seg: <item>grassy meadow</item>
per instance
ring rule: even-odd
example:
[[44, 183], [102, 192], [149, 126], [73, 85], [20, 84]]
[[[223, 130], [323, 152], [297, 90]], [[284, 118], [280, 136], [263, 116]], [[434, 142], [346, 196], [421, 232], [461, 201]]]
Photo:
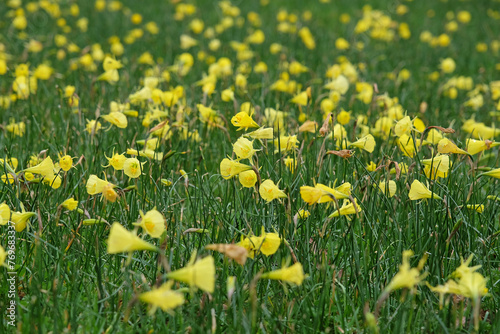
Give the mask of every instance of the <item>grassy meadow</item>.
[[0, 333], [500, 333], [500, 128], [500, 1], [313, 1], [89, 0], [2, 0], [0, 8]]

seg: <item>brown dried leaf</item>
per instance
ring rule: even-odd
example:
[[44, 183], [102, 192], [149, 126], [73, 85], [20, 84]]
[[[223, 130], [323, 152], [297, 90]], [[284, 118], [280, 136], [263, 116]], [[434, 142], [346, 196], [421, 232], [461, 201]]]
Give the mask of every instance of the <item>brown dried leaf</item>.
[[217, 251], [224, 254], [230, 258], [236, 261], [238, 264], [243, 265], [245, 264], [248, 255], [248, 251], [244, 248], [240, 246], [233, 244], [211, 244], [204, 247], [207, 249]]

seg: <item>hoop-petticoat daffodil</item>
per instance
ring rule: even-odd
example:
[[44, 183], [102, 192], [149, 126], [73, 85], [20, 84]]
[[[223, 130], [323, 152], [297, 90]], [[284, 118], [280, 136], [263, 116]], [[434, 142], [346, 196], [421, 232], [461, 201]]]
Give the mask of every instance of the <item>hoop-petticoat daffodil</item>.
[[35, 216], [35, 212], [25, 212], [23, 208], [21, 212], [12, 212], [11, 215], [11, 220], [15, 225], [15, 230], [16, 232], [20, 232], [24, 230], [26, 228], [27, 224], [27, 223], [31, 217]]
[[409, 258], [414, 255], [413, 251], [409, 250], [405, 250], [402, 255], [402, 263], [399, 267], [399, 271], [392, 279], [388, 285], [384, 288], [384, 294], [390, 293], [392, 291], [400, 289], [405, 288], [412, 290], [419, 284], [421, 284], [423, 280], [427, 275], [427, 273], [421, 274], [420, 273], [427, 259], [427, 254], [420, 260], [416, 268], [411, 268], [409, 262]]
[[273, 181], [269, 179], [268, 179], [264, 181], [263, 181], [259, 188], [259, 193], [262, 198], [268, 202], [270, 202], [275, 199], [280, 198], [286, 198], [287, 196], [283, 191], [279, 189], [277, 185], [275, 185]]
[[123, 170], [124, 166], [124, 163], [127, 158], [126, 157], [124, 154], [120, 154], [116, 153], [113, 152], [113, 154], [111, 158], [110, 158], [105, 155], [105, 157], [108, 161], [110, 163], [106, 166], [102, 166], [105, 167], [113, 166], [114, 170]]
[[305, 277], [301, 263], [298, 262], [293, 265], [289, 267], [284, 267], [280, 269], [274, 271], [263, 273], [260, 278], [269, 279], [280, 280], [300, 286], [302, 283]]
[[101, 118], [102, 118], [108, 122], [118, 127], [119, 128], [125, 128], [128, 126], [128, 122], [126, 116], [122, 113], [117, 111], [113, 111], [106, 115], [102, 115]]
[[409, 116], [405, 116], [405, 117], [398, 121], [395, 126], [394, 128], [394, 132], [397, 137], [400, 137], [405, 134], [407, 135], [412, 133], [410, 132], [414, 129], [412, 121]]
[[442, 138], [438, 143], [437, 149], [439, 153], [445, 154], [450, 153], [461, 154], [465, 155], [469, 155], [471, 154], [457, 147], [457, 145], [455, 144], [447, 138]]
[[5, 203], [1, 203], [0, 206], [0, 225], [6, 225], [10, 219], [11, 211], [7, 204]]
[[169, 273], [167, 275], [168, 278], [189, 284], [192, 287], [196, 287], [206, 292], [213, 293], [215, 286], [215, 271], [214, 260], [212, 256], [208, 256], [195, 262], [196, 258], [196, 251], [192, 256], [189, 264], [185, 267]]
[[354, 199], [354, 203], [349, 200], [344, 200], [342, 207], [341, 207], [328, 216], [328, 218], [334, 218], [340, 216], [350, 215], [355, 214], [361, 211], [362, 209], [357, 202], [357, 199]]
[[424, 185], [419, 181], [418, 180], [414, 180], [412, 184], [410, 189], [409, 196], [410, 200], [416, 200], [432, 198], [441, 200], [443, 199], [436, 194], [432, 192]]
[[257, 139], [261, 140], [266, 139], [273, 139], [273, 128], [269, 127], [268, 128], [262, 127], [252, 132], [244, 134], [244, 136], [248, 136], [252, 138], [253, 139]]
[[[246, 111], [241, 111], [234, 116], [232, 117], [231, 122], [235, 127], [240, 127], [236, 130], [239, 131], [244, 129], [245, 131], [249, 128], [258, 128], [259, 126]], [[272, 133], [272, 128], [271, 131]]]
[[354, 147], [365, 150], [366, 151], [370, 153], [372, 153], [373, 152], [376, 145], [375, 139], [374, 139], [373, 135], [369, 134], [365, 136], [352, 143], [349, 144], [348, 147]]
[[253, 155], [258, 151], [253, 148], [253, 141], [251, 141], [244, 137], [240, 137], [233, 145], [233, 152], [235, 153], [239, 160], [245, 159], [249, 159], [251, 161]]
[[157, 247], [147, 242], [140, 238], [132, 232], [129, 231], [119, 223], [115, 222], [111, 227], [109, 235], [107, 242], [107, 251], [109, 254], [113, 254], [125, 252], [130, 252], [138, 250], [145, 250], [156, 251]]
[[118, 195], [114, 189], [115, 185], [105, 180], [100, 179], [95, 175], [90, 175], [86, 185], [87, 193], [90, 195], [96, 195], [102, 193], [106, 200], [111, 202], [115, 202], [118, 197]]
[[415, 146], [413, 138], [406, 134], [402, 134], [399, 138], [397, 142], [400, 149], [404, 155], [412, 158], [415, 155], [417, 147]]
[[239, 176], [239, 180], [243, 187], [248, 188], [253, 188], [255, 185], [257, 181], [257, 175], [254, 170], [250, 170], [239, 173], [238, 178]]
[[241, 173], [242, 172], [252, 169], [252, 167], [227, 158], [225, 158], [221, 161], [220, 165], [220, 169], [221, 175], [225, 180], [230, 179], [235, 176]]
[[0, 247], [0, 267], [4, 264], [7, 254], [3, 247], [1, 245]]
[[430, 167], [428, 168], [436, 169], [440, 172], [446, 174], [448, 173], [450, 166], [450, 160], [448, 155], [438, 155], [430, 159], [425, 159], [421, 161], [424, 165]]
[[166, 229], [165, 226], [165, 219], [161, 213], [155, 209], [153, 209], [144, 214], [142, 210], [140, 212], [141, 220], [133, 224], [134, 225], [139, 226], [145, 230], [152, 238], [160, 238], [160, 237]]
[[281, 243], [281, 239], [277, 233], [266, 233], [263, 226], [262, 231], [260, 236], [256, 236], [244, 237], [238, 245], [242, 246], [244, 248], [248, 251], [248, 257], [253, 259], [256, 253], [260, 252], [265, 255], [268, 256], [272, 255], [276, 253]]
[[299, 142], [296, 135], [292, 135], [294, 136], [281, 136], [278, 138], [274, 139], [275, 153], [278, 153], [279, 151], [283, 152], [287, 151], [292, 150], [298, 147]]
[[145, 162], [141, 163], [137, 158], [129, 158], [124, 161], [123, 168], [125, 175], [126, 175], [131, 178], [137, 178], [141, 175], [142, 167], [142, 166]]
[[304, 186], [300, 187], [300, 193], [303, 200], [310, 205], [317, 203], [324, 203], [332, 201], [335, 199], [339, 200], [342, 199], [347, 199], [351, 194], [351, 184], [347, 182], [334, 189], [319, 183], [314, 186], [316, 187]]
[[150, 316], [156, 312], [157, 308], [161, 308], [163, 311], [168, 312], [184, 303], [184, 297], [183, 293], [171, 289], [174, 282], [172, 281], [168, 281], [160, 286], [159, 288], [151, 289], [153, 290], [141, 294], [139, 297], [140, 300], [151, 305], [149, 312]]
[[478, 177], [483, 176], [483, 175], [490, 176], [496, 178], [500, 178], [500, 168], [496, 168], [498, 169], [493, 169], [489, 171], [479, 174]]
[[466, 144], [466, 149], [469, 154], [474, 155], [478, 153], [500, 145], [500, 142], [495, 142], [488, 140], [483, 140], [467, 139]]
[[47, 157], [41, 162], [37, 165], [32, 167], [27, 168], [23, 170], [25, 173], [28, 172], [35, 174], [39, 174], [45, 177], [53, 176], [54, 174], [54, 164], [51, 158]]
[[397, 186], [395, 181], [391, 180], [387, 181], [381, 181], [378, 185], [379, 190], [389, 198], [394, 196], [397, 190]]

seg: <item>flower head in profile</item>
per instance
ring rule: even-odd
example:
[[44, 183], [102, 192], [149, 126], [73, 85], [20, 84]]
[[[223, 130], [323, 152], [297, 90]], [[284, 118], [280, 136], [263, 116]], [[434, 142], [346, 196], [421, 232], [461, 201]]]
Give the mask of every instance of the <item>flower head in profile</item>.
[[381, 181], [378, 185], [379, 190], [389, 198], [394, 196], [397, 190], [397, 186], [395, 181], [391, 180], [387, 181]]
[[251, 162], [252, 156], [258, 151], [253, 148], [253, 141], [251, 141], [244, 137], [240, 137], [233, 145], [233, 152], [235, 153], [239, 160], [244, 159], [249, 159]]
[[167, 274], [168, 278], [189, 284], [192, 287], [196, 287], [206, 292], [213, 293], [215, 286], [215, 271], [214, 260], [212, 256], [208, 256], [200, 260], [196, 261], [196, 252], [192, 254], [191, 260], [187, 266]]
[[259, 188], [259, 193], [262, 198], [268, 202], [270, 202], [275, 199], [280, 198], [286, 198], [287, 196], [283, 191], [279, 189], [277, 185], [275, 185], [273, 181], [269, 179], [264, 181], [263, 181]]
[[254, 170], [249, 170], [242, 172], [238, 175], [240, 183], [241, 183], [243, 187], [248, 188], [253, 188], [255, 185], [257, 181], [257, 175]]
[[420, 274], [421, 269], [422, 270], [427, 258], [427, 254], [420, 260], [418, 266], [413, 268], [410, 267], [409, 259], [414, 255], [413, 251], [407, 250], [403, 252], [402, 258], [402, 263], [399, 268], [399, 272], [394, 276], [388, 285], [384, 288], [384, 293], [388, 293], [392, 291], [400, 289], [405, 288], [412, 290], [418, 285], [422, 283], [423, 279], [427, 276], [428, 273]]
[[155, 209], [149, 211], [145, 214], [140, 210], [141, 220], [133, 225], [139, 226], [145, 230], [151, 237], [156, 238], [160, 238], [160, 237], [166, 229], [165, 226], [165, 219], [161, 213]]
[[236, 130], [239, 131], [244, 129], [245, 131], [249, 128], [258, 128], [259, 126], [246, 111], [241, 111], [234, 116], [232, 117], [231, 122], [235, 127], [240, 127]]
[[6, 203], [1, 203], [0, 206], [0, 225], [6, 225], [10, 219], [11, 211], [9, 207]]
[[356, 214], [362, 210], [358, 203], [357, 204], [357, 199], [354, 199], [354, 203], [349, 200], [344, 200], [342, 207], [341, 207], [328, 216], [328, 218], [332, 218], [340, 216], [344, 216], [349, 215]]
[[493, 169], [489, 171], [479, 174], [478, 177], [485, 175], [486, 176], [490, 176], [495, 178], [499, 178], [500, 180], [500, 168], [496, 168], [498, 169]]
[[410, 189], [409, 196], [410, 200], [414, 200], [427, 199], [432, 198], [441, 200], [442, 198], [440, 197], [436, 194], [432, 192], [424, 185], [419, 181], [418, 180], [414, 180], [412, 184]]
[[4, 264], [7, 254], [3, 247], [0, 244], [0, 267]]
[[68, 210], [72, 211], [76, 209], [78, 205], [78, 201], [71, 197], [71, 198], [66, 199], [62, 204], [61, 202], [61, 207], [62, 207]]
[[158, 308], [159, 308], [166, 312], [170, 312], [175, 308], [183, 304], [184, 302], [184, 295], [180, 292], [171, 289], [174, 282], [172, 281], [168, 281], [160, 286], [159, 288], [155, 288], [150, 291], [143, 293], [138, 297], [143, 302], [150, 304], [151, 307], [149, 311], [150, 315], [154, 314]]
[[438, 143], [437, 149], [439, 153], [444, 154], [451, 153], [458, 154], [469, 155], [469, 153], [463, 150], [458, 148], [456, 144], [455, 144], [447, 138], [442, 138]]
[[39, 174], [45, 177], [53, 176], [54, 174], [54, 164], [51, 158], [47, 157], [41, 162], [38, 165], [24, 169], [24, 172], [29, 172], [35, 174]]
[[126, 229], [119, 223], [115, 221], [111, 227], [109, 236], [107, 242], [107, 250], [108, 254], [113, 254], [125, 252], [130, 252], [140, 250], [145, 250], [156, 251], [157, 247], [149, 243], [140, 238], [132, 232], [131, 232]]
[[138, 178], [141, 174], [142, 166], [145, 162], [141, 164], [137, 158], [129, 158], [124, 161], [123, 166], [124, 174], [131, 178]]
[[70, 170], [73, 165], [73, 161], [70, 155], [65, 155], [61, 157], [59, 161], [59, 166], [60, 166], [62, 170], [66, 172]]
[[101, 116], [103, 119], [119, 128], [125, 128], [128, 126], [128, 122], [126, 117], [123, 113], [116, 111], [112, 112], [109, 113], [109, 114]]
[[301, 263], [298, 262], [293, 265], [289, 267], [284, 267], [280, 269], [262, 274], [260, 277], [266, 279], [281, 280], [288, 283], [294, 284], [300, 286], [302, 283], [305, 277]]
[[226, 158], [221, 161], [220, 165], [220, 169], [221, 175], [226, 180], [238, 175], [242, 172], [252, 169], [252, 167], [227, 158]]
[[365, 136], [350, 144], [349, 143], [349, 147], [354, 147], [365, 150], [366, 151], [370, 153], [372, 153], [376, 145], [375, 139], [374, 139], [373, 135], [369, 134]]
[[113, 166], [112, 167], [116, 170], [123, 170], [125, 161], [127, 159], [125, 155], [116, 153], [113, 152], [113, 154], [111, 158], [105, 156], [109, 163], [109, 165], [103, 167]]
[[276, 253], [281, 243], [281, 239], [277, 233], [266, 233], [263, 226], [262, 231], [260, 236], [256, 236], [244, 237], [238, 245], [244, 248], [248, 251], [248, 257], [253, 259], [256, 253], [260, 252], [265, 255], [268, 256], [272, 255]]
[[24, 230], [25, 229], [30, 218], [36, 215], [35, 212], [26, 212], [23, 207], [21, 212], [11, 212], [11, 220], [14, 224], [15, 230], [16, 232], [20, 232]]

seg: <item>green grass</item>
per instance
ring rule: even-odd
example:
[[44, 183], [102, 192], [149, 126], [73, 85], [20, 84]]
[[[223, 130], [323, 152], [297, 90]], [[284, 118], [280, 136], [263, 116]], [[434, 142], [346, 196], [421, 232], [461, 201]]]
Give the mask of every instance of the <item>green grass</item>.
[[[403, 2], [410, 10], [402, 17], [395, 12], [399, 2], [374, 1], [369, 4], [399, 22], [408, 22], [412, 37], [406, 40], [397, 37], [389, 42], [375, 40], [367, 33], [353, 33], [366, 1], [322, 3], [315, 1], [272, 1], [264, 7], [257, 1], [235, 2], [245, 20], [241, 28], [236, 25], [217, 35], [222, 47], [214, 52], [208, 49], [209, 40], [188, 30], [191, 18], [202, 18], [206, 28], [217, 25], [224, 15], [216, 2], [196, 1], [197, 13], [181, 21], [174, 20], [175, 6], [168, 1], [124, 2], [124, 6], [143, 15], [143, 24], [154, 20], [161, 30], [158, 35], [147, 34], [125, 48], [119, 80], [114, 86], [96, 79], [104, 71], [99, 61], [94, 72], [70, 66], [95, 43], [100, 43], [105, 54], [110, 52], [109, 36], [124, 38], [133, 27], [127, 12], [96, 12], [92, 1], [77, 1], [81, 13], [76, 19], [69, 14], [69, 1], [60, 1], [62, 15], [72, 29], [66, 36], [82, 49], [58, 61], [53, 37], [63, 32], [45, 10], [28, 13], [27, 39], [21, 39], [12, 24], [12, 12], [5, 2], [0, 3], [0, 41], [6, 48], [8, 72], [0, 77], [0, 96], [11, 96], [16, 65], [27, 62], [32, 72], [41, 62], [48, 62], [56, 72], [48, 81], [38, 81], [38, 92], [0, 108], [0, 156], [19, 159], [18, 172], [27, 167], [31, 155], [50, 156], [57, 162], [57, 154], [64, 151], [82, 162], [61, 176], [64, 181], [59, 189], [32, 182], [0, 183], [0, 203], [6, 202], [13, 211], [35, 211], [27, 229], [16, 234], [17, 307], [16, 328], [9, 327], [3, 311], [7, 306], [7, 284], [0, 284], [1, 332], [45, 333], [49, 332], [110, 333], [183, 332], [371, 333], [365, 322], [365, 311], [375, 312], [379, 298], [400, 267], [403, 250], [413, 250], [412, 267], [427, 253], [426, 280], [432, 286], [444, 284], [463, 258], [475, 254], [471, 266], [482, 265], [478, 272], [488, 278], [489, 295], [481, 299], [479, 333], [494, 333], [500, 330], [500, 284], [499, 203], [486, 198], [500, 195], [498, 179], [477, 176], [483, 167], [499, 168], [498, 147], [469, 158], [451, 153], [452, 165], [448, 177], [435, 182], [425, 177], [420, 160], [431, 158], [437, 147], [424, 145], [414, 158], [404, 157], [391, 134], [387, 139], [378, 137], [374, 153], [359, 150], [348, 160], [324, 152], [338, 149], [333, 141], [314, 133], [298, 133], [300, 109], [289, 101], [294, 95], [268, 90], [284, 70], [285, 62], [296, 60], [308, 67], [310, 71], [291, 78], [312, 91], [312, 102], [302, 109], [308, 119], [323, 123], [320, 101], [327, 96], [325, 72], [344, 55], [355, 67], [363, 62], [365, 69], [358, 69], [358, 81], [378, 85], [378, 94], [398, 98], [406, 114], [422, 119], [426, 126], [452, 127], [456, 132], [447, 136], [463, 149], [470, 135], [460, 128], [471, 116], [491, 127], [498, 120], [488, 113], [498, 107], [490, 92], [484, 92], [484, 105], [477, 110], [464, 106], [468, 92], [459, 90], [456, 100], [443, 96], [439, 89], [451, 76], [471, 76], [475, 85], [486, 85], [498, 78], [499, 53], [492, 48], [500, 23], [486, 13], [496, 2]], [[287, 112], [284, 134], [298, 134], [299, 148], [291, 153], [276, 152], [272, 141], [254, 143], [261, 179], [272, 179], [289, 197], [266, 203], [255, 189], [242, 188], [237, 179], [225, 180], [220, 176], [219, 161], [232, 153], [232, 145], [241, 134], [229, 121], [236, 112], [233, 103], [223, 102], [219, 92], [235, 84], [234, 75], [219, 79], [214, 94], [205, 100], [223, 117], [223, 129], [209, 127], [200, 120], [196, 105], [204, 100], [201, 88], [194, 83], [208, 73], [208, 63], [197, 59], [197, 52], [231, 59], [234, 73], [241, 64], [229, 42], [243, 41], [253, 28], [246, 18], [250, 10], [259, 13], [266, 38], [263, 44], [250, 46], [256, 55], [247, 63], [266, 62], [268, 74], [249, 73], [247, 91], [235, 90], [238, 105], [249, 100], [256, 108], [255, 121], [264, 126], [264, 109], [270, 107]], [[183, 85], [186, 97], [169, 110], [168, 120], [171, 126], [181, 105], [185, 106], [185, 126], [199, 134], [201, 142], [182, 138], [180, 128], [172, 127], [172, 137], [160, 142], [157, 152], [176, 152], [160, 162], [146, 158], [142, 177], [132, 180], [109, 166], [106, 156], [140, 146], [134, 142], [147, 138], [149, 129], [140, 124], [149, 107], [146, 103], [131, 106], [140, 116], [128, 119], [127, 129], [110, 128], [102, 118], [103, 130], [92, 136], [85, 131], [86, 121], [108, 113], [110, 101], [126, 102], [130, 94], [140, 89], [150, 65], [138, 64], [137, 58], [148, 50], [163, 72], [182, 52], [190, 52], [196, 60], [190, 72], [183, 77], [171, 72], [171, 81], [159, 83], [163, 91]], [[438, 296], [423, 283], [413, 291], [405, 289], [392, 292], [380, 306], [377, 323], [381, 333], [463, 333], [475, 331], [471, 300], [452, 296], [441, 310]], [[200, 257], [214, 255], [216, 271], [215, 292], [211, 295], [195, 289], [185, 294], [186, 302], [170, 314], [158, 310], [152, 317], [137, 296], [167, 281], [166, 272], [184, 267], [195, 250]], [[127, 264], [128, 254], [109, 255], [106, 251], [110, 225], [116, 221], [132, 231], [141, 211], [147, 212], [155, 207], [166, 217], [166, 234], [159, 240], [139, 234], [162, 249], [164, 257], [152, 252], [134, 252]], [[203, 247], [212, 243], [236, 243], [252, 231], [258, 235], [263, 227], [282, 236], [282, 245], [273, 256], [258, 255], [243, 266]], [[332, 204], [307, 205], [300, 197], [300, 186], [349, 182], [362, 212], [357, 216], [326, 219], [335, 209]], [[445, 32], [446, 14], [468, 9], [473, 20], [467, 24], [460, 24], [448, 47], [433, 47], [418, 40], [421, 32], [428, 29], [435, 37]], [[333, 112], [352, 110], [352, 118], [366, 114], [370, 128], [386, 110], [358, 100], [354, 82]], [[318, 47], [309, 51], [296, 34], [278, 33], [276, 16], [280, 8], [298, 16], [298, 26], [309, 26]], [[88, 194], [85, 185], [91, 173], [104, 177], [123, 190], [132, 185], [114, 204]], [[301, 287], [254, 277], [298, 260], [307, 276]], [[409, 201], [410, 185], [417, 178], [446, 200]], [[370, 173], [365, 166], [372, 160], [379, 166], [395, 161], [412, 167], [398, 179], [384, 167]], [[448, 56], [458, 65], [452, 74], [442, 74], [435, 83], [428, 78]], [[80, 113], [74, 114], [64, 95], [64, 86], [74, 85], [80, 100]], [[397, 194], [390, 199], [373, 186], [384, 179], [396, 180]], [[10, 118], [27, 123], [24, 137], [15, 136], [6, 129]], [[59, 204], [73, 196], [86, 214], [58, 209]], [[200, 45], [181, 51], [178, 37], [184, 33], [194, 36]], [[361, 128], [352, 120], [345, 126], [349, 142], [359, 137]], [[285, 155], [302, 159], [294, 173], [287, 169], [282, 159]], [[31, 38], [44, 43], [40, 53], [26, 52], [26, 44]], [[236, 276], [236, 289], [229, 302], [225, 285], [228, 276]], [[402, 83], [388, 78], [388, 72], [397, 77], [402, 68], [411, 71], [411, 77]], [[351, 48], [341, 52], [334, 47], [338, 36], [350, 41]], [[88, 17], [88, 32], [79, 32], [75, 24], [78, 17]], [[273, 56], [268, 50], [272, 42], [284, 45], [283, 51]], [[294, 221], [293, 217], [301, 209], [310, 210], [310, 217]], [[0, 246], [7, 244], [7, 226], [0, 226]], [[106, 222], [82, 226], [83, 219], [100, 217]], [[482, 214], [465, 208], [468, 204], [485, 204]], [[488, 43], [488, 52], [475, 51], [478, 41]], [[341, 13], [349, 13], [352, 21], [343, 25], [339, 20]], [[305, 10], [311, 11], [313, 19], [306, 23], [301, 16]], [[183, 233], [190, 228], [203, 228], [207, 233]], [[8, 279], [7, 268], [0, 268], [0, 280]], [[364, 42], [364, 50], [355, 49], [356, 42]], [[171, 180], [172, 186], [162, 185], [161, 179]], [[425, 112], [419, 111], [423, 101], [428, 105]], [[182, 283], [175, 283], [174, 289], [188, 286]], [[188, 182], [179, 170], [186, 170]], [[426, 15], [431, 8], [436, 16]]]

